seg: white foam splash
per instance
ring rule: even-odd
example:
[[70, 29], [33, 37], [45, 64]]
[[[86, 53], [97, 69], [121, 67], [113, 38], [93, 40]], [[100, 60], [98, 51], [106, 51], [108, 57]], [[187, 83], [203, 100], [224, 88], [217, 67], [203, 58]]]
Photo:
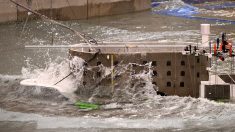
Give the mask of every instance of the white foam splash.
[[[22, 68], [22, 73], [24, 77], [29, 79], [31, 80], [26, 80], [22, 82], [22, 84], [27, 85], [33, 85], [38, 86], [36, 85], [42, 86], [55, 88], [59, 90], [60, 92], [65, 93], [73, 93], [77, 88], [77, 87], [81, 81], [83, 63], [84, 61], [81, 59], [77, 57], [74, 57], [71, 61], [69, 60], [65, 60], [60, 63], [51, 62], [48, 65], [45, 69], [31, 69], [31, 67], [29, 65], [28, 68]], [[75, 77], [70, 76], [57, 84], [56, 83], [62, 79], [67, 76], [71, 73], [70, 67], [71, 65], [76, 66], [72, 68], [77, 72], [74, 72], [75, 76]]]
[[[11, 112], [0, 109], [0, 121], [33, 121], [37, 123], [37, 129], [52, 128], [50, 129], [57, 128], [136, 128], [159, 129], [170, 128], [184, 129], [189, 130], [195, 128], [200, 129], [223, 128], [228, 128], [232, 126], [235, 120], [235, 108], [233, 104], [228, 104], [218, 103], [204, 99], [197, 99], [189, 97], [183, 97], [185, 98], [175, 96], [169, 97], [160, 97], [158, 96], [154, 99], [147, 100], [144, 104], [137, 104], [137, 109], [134, 108], [133, 105], [126, 106], [127, 108], [121, 113], [131, 115], [133, 116], [125, 116], [124, 118], [120, 118], [121, 114], [115, 116], [118, 117], [113, 117], [107, 118], [86, 116], [82, 117], [66, 117], [60, 116], [52, 117], [48, 117], [35, 114], [25, 114], [17, 112]], [[112, 108], [120, 105], [116, 104], [113, 104], [106, 107]], [[136, 118], [135, 116], [139, 115], [143, 113], [143, 117]], [[135, 117], [133, 120], [129, 118]]]

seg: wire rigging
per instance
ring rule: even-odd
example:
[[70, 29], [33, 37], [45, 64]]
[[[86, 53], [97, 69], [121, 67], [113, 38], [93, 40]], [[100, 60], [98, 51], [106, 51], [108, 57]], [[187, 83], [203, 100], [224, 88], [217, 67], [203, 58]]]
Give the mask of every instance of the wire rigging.
[[97, 44], [97, 41], [93, 38], [84, 34], [73, 29], [67, 26], [52, 19], [51, 19], [48, 17], [35, 11], [34, 11], [31, 9], [27, 7], [26, 7], [23, 5], [13, 0], [10, 0], [11, 2], [24, 9], [38, 16], [42, 19], [55, 24], [67, 29], [71, 31], [76, 35], [78, 36], [88, 44]]

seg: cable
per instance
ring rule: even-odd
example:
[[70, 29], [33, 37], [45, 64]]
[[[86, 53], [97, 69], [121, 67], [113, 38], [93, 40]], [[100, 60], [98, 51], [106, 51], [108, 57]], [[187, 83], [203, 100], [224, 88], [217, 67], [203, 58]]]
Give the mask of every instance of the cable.
[[71, 31], [83, 40], [88, 44], [97, 44], [97, 41], [94, 39], [91, 40], [93, 41], [88, 40], [87, 37], [90, 38], [91, 38], [89, 35], [89, 37], [86, 35], [71, 28], [67, 26], [52, 19], [51, 19], [44, 15], [32, 10], [27, 7], [26, 7], [23, 5], [18, 3], [13, 0], [10, 0], [11, 2], [28, 11], [34, 14], [47, 21], [58, 25], [67, 29]]
[[[73, 72], [72, 70], [70, 73], [60, 80], [53, 85], [56, 85], [61, 82], [67, 78], [74, 73]], [[91, 59], [90, 59], [86, 62], [88, 63], [94, 59], [95, 57], [96, 59], [96, 56], [100, 53], [100, 49], [98, 49], [98, 50]]]
[[72, 75], [73, 72], [70, 72], [69, 74], [54, 84], [55, 85], [56, 85], [61, 82], [65, 79], [69, 77], [71, 75]]

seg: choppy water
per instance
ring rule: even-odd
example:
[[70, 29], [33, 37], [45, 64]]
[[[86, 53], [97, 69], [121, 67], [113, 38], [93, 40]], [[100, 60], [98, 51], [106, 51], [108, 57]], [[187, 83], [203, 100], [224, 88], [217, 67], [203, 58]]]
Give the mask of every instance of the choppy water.
[[[32, 87], [20, 86], [19, 82], [26, 78], [33, 78], [42, 83], [49, 84], [53, 84], [58, 80], [69, 73], [68, 49], [56, 48], [58, 49], [28, 49], [23, 47], [26, 45], [52, 45], [52, 30], [54, 35], [53, 44], [58, 45], [66, 45], [80, 42], [71, 32], [56, 26], [51, 30], [51, 24], [39, 20], [29, 22], [22, 33], [23, 22], [0, 24], [0, 61], [0, 107], [3, 108], [0, 112], [0, 121], [33, 122], [37, 123], [36, 129], [53, 129], [61, 127], [66, 129], [73, 128], [82, 128], [91, 131], [100, 131], [104, 130], [111, 131], [116, 129], [122, 131], [132, 131], [136, 129], [147, 131], [159, 130], [172, 131], [234, 131], [235, 113], [235, 105], [219, 103], [202, 99], [196, 99], [189, 97], [179, 97], [175, 96], [169, 97], [162, 97], [152, 93], [142, 100], [132, 100], [128, 103], [113, 103], [102, 106], [103, 110], [87, 111], [89, 112], [80, 111], [71, 104], [78, 98], [72, 92], [76, 90], [77, 82], [73, 77], [67, 79], [58, 85], [59, 88], [54, 90], [37, 87]], [[233, 7], [225, 8], [217, 8], [218, 3], [211, 3], [190, 5], [178, 0], [161, 2], [160, 6], [153, 8], [154, 12], [147, 12], [99, 18], [88, 20], [64, 22], [73, 28], [88, 34], [100, 41], [175, 41], [200, 42], [200, 23], [209, 23], [212, 25], [211, 30], [212, 34], [219, 34], [226, 31], [230, 39], [235, 40], [235, 26], [232, 22], [235, 16]], [[232, 20], [230, 21], [219, 21], [212, 19], [191, 19], [190, 16], [214, 18], [219, 19]], [[150, 84], [143, 88], [147, 93], [154, 89]], [[189, 9], [192, 12], [188, 14], [179, 14]], [[211, 9], [212, 4], [216, 5], [216, 9]], [[148, 84], [148, 78], [143, 80]], [[24, 114], [17, 112], [24, 112]]]

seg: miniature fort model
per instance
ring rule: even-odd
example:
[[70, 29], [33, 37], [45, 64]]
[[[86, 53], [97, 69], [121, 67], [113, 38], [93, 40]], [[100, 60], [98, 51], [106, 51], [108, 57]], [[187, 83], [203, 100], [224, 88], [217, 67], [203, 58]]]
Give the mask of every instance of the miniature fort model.
[[[214, 48], [214, 55], [211, 51], [211, 43], [209, 43], [210, 28], [210, 24], [201, 24], [202, 41], [202, 45], [192, 45], [187, 46], [183, 43], [171, 42], [167, 44], [160, 44], [152, 42], [144, 42], [140, 43], [134, 42], [114, 43], [99, 43], [99, 44], [90, 46], [86, 44], [78, 46], [79, 47], [69, 49], [69, 51], [71, 58], [77, 56], [85, 60], [85, 66], [82, 85], [86, 90], [90, 89], [92, 91], [94, 87], [92, 89], [92, 84], [96, 83], [96, 86], [104, 89], [110, 89], [114, 90], [127, 79], [127, 76], [143, 73], [147, 74], [150, 73], [152, 77], [152, 84], [157, 86], [156, 91], [162, 94], [183, 96], [202, 97], [206, 97], [212, 99], [230, 99], [234, 97], [233, 89], [230, 84], [223, 82], [219, 75], [212, 75], [216, 78], [219, 78], [220, 83], [210, 81], [211, 78], [208, 71], [208, 67], [210, 66], [212, 55], [217, 58], [222, 56], [223, 52], [220, 53], [219, 49]], [[130, 88], [135, 84], [131, 82], [127, 84]], [[122, 65], [126, 65], [125, 71], [121, 70]], [[109, 68], [110, 72], [106, 72], [107, 68]], [[88, 67], [97, 67], [92, 69]], [[102, 68], [106, 66], [106, 70]], [[146, 85], [144, 82], [142, 85]], [[216, 53], [218, 49], [217, 56]]]
[[[158, 90], [165, 93], [169, 95], [190, 96], [195, 97], [199, 97], [199, 90], [200, 82], [208, 80], [208, 76], [207, 65], [209, 61], [208, 57], [201, 55], [195, 56], [194, 54], [184, 55], [182, 53], [183, 46], [179, 46], [175, 45], [175, 47], [169, 46], [171, 47], [165, 46], [161, 47], [156, 44], [148, 42], [150, 43], [112, 43], [114, 44], [91, 46], [95, 49], [99, 49], [97, 52], [93, 51], [88, 51], [90, 50], [89, 46], [82, 46], [78, 48], [71, 48], [69, 52], [71, 56], [77, 56], [85, 60], [87, 67], [92, 66], [98, 66], [92, 70], [84, 70], [84, 78], [83, 80], [84, 88], [88, 89], [92, 86], [89, 84], [97, 83], [97, 87], [107, 87], [111, 88], [123, 82], [126, 78], [126, 76], [130, 76], [134, 74], [139, 74], [145, 71], [147, 75], [149, 70], [151, 70], [152, 78], [152, 84], [153, 84], [160, 88]], [[105, 70], [102, 70], [102, 67], [109, 67], [112, 71], [109, 76], [105, 77]], [[120, 67], [123, 67], [123, 65], [129, 65], [128, 69], [126, 69], [125, 73], [119, 74]], [[135, 84], [130, 84], [129, 83], [130, 87]]]

